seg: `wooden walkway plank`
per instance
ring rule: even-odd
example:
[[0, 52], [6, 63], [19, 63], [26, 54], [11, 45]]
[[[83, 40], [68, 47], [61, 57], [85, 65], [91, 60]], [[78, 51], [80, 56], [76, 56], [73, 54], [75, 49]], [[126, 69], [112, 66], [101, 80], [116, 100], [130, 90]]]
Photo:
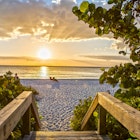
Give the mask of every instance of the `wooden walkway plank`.
[[108, 140], [110, 139], [106, 136], [98, 135], [96, 131], [35, 131], [31, 133], [31, 136], [25, 138], [22, 140]]

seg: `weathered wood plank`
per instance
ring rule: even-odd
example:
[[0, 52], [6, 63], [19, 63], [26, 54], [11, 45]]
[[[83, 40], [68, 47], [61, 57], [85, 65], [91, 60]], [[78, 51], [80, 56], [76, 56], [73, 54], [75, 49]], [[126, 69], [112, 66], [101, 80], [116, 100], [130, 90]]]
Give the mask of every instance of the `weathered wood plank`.
[[53, 140], [51, 139], [56, 140], [108, 140], [110, 139], [106, 136], [100, 135], [98, 135], [96, 131], [51, 131], [53, 132], [49, 131], [35, 131], [37, 132], [32, 132], [32, 136], [30, 136], [29, 139], [27, 138], [29, 137], [25, 137], [26, 138], [22, 140], [26, 140], [40, 140], [42, 139]]
[[97, 135], [97, 131], [35, 131], [34, 130], [33, 135], [44, 136], [78, 136], [76, 135], [83, 136], [88, 136]]
[[136, 135], [136, 137], [140, 138], [140, 111], [139, 111], [128, 105], [117, 99], [110, 95], [106, 93], [102, 92], [103, 93], [98, 93], [99, 97], [98, 95], [98, 101], [100, 105], [101, 105], [113, 116], [125, 127], [130, 131]]
[[35, 119], [36, 123], [36, 130], [39, 130], [41, 127], [41, 122], [39, 118], [39, 115], [36, 104], [35, 103], [35, 99], [33, 95], [32, 100], [31, 108], [32, 112], [32, 113]]
[[[95, 110], [98, 104], [100, 105], [106, 110], [113, 116], [125, 127], [130, 131], [135, 134], [137, 138], [140, 138], [140, 111], [137, 110], [121, 101], [115, 98], [106, 92], [98, 92], [96, 96], [90, 107], [87, 112], [82, 122], [82, 130], [83, 130], [90, 117]], [[100, 131], [104, 131], [106, 130], [102, 130], [106, 126], [102, 127], [104, 126], [98, 128], [99, 132], [99, 133], [103, 133]], [[102, 111], [98, 113], [102, 113], [105, 114]], [[101, 118], [99, 121], [103, 121]], [[101, 123], [104, 124], [105, 124], [105, 122]], [[102, 114], [99, 115], [102, 116]]]
[[85, 130], [84, 129], [89, 119], [93, 113], [93, 112], [96, 108], [98, 104], [98, 95], [96, 95], [88, 110], [82, 121], [81, 126], [81, 130]]
[[27, 135], [29, 135], [31, 130], [31, 107], [29, 107], [25, 113], [22, 118], [23, 124], [23, 128], [25, 129], [22, 129], [22, 136]]
[[98, 111], [99, 112], [98, 119], [98, 134], [103, 135], [107, 134], [106, 133], [106, 110], [100, 105], [99, 104]]
[[25, 91], [21, 94], [6, 106], [1, 110], [0, 111], [0, 139], [2, 140], [6, 140], [11, 132], [15, 127], [21, 118], [29, 107], [32, 101], [32, 96], [31, 92], [27, 91]]

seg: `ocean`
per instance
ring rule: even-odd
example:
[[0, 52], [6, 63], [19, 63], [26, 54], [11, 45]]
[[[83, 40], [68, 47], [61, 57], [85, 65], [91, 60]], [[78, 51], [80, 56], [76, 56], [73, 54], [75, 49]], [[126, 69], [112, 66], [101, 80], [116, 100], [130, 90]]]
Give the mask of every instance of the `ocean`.
[[0, 66], [0, 75], [2, 75], [9, 71], [11, 71], [13, 74], [17, 73], [20, 79], [49, 79], [51, 77], [55, 77], [57, 79], [99, 79], [99, 78], [102, 73], [102, 72], [99, 67], [66, 67], [62, 66], [60, 67], [56, 66], [51, 67], [45, 66]]

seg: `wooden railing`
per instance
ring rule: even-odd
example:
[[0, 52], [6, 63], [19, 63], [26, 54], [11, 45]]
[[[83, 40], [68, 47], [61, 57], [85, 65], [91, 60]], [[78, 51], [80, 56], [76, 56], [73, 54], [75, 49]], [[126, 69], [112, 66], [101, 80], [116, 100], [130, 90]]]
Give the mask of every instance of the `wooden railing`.
[[119, 121], [122, 125], [135, 135], [136, 137], [140, 139], [140, 111], [137, 110], [130, 106], [115, 98], [109, 94], [104, 92], [100, 92], [99, 94], [98, 92], [87, 112], [83, 119], [81, 127], [81, 130], [84, 130], [88, 121], [92, 114], [94, 112], [98, 105], [99, 105], [99, 114], [98, 129], [98, 133], [101, 134], [106, 134], [105, 126], [106, 118], [106, 112], [110, 113], [115, 119]]
[[17, 124], [21, 119], [22, 117], [23, 124], [23, 128], [22, 135], [25, 135], [30, 133], [31, 129], [31, 120], [30, 122], [31, 114], [32, 114], [35, 119], [36, 125], [36, 130], [40, 130], [39, 129], [41, 125], [38, 112], [35, 104], [35, 100], [31, 91], [25, 91], [23, 92], [11, 102], [6, 106], [2, 109], [0, 111], [0, 140], [6, 140], [9, 136], [13, 130], [16, 126]]

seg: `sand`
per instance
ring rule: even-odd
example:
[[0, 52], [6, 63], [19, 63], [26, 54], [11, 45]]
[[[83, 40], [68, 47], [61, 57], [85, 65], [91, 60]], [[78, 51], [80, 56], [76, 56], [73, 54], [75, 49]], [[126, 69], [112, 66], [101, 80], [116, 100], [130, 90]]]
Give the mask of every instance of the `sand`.
[[36, 79], [37, 80], [31, 79], [23, 79], [22, 78], [21, 83], [26, 86], [30, 86], [36, 89], [39, 93], [36, 97], [40, 115], [42, 116], [41, 122], [42, 124], [41, 130], [56, 131], [66, 131], [71, 130], [70, 125], [70, 120], [73, 115], [73, 111], [75, 107], [79, 102], [79, 100], [81, 100], [89, 97], [90, 96], [94, 97], [95, 96], [97, 92], [108, 91], [112, 94], [117, 90], [117, 87], [113, 89], [111, 86], [106, 84], [102, 85], [99, 84], [98, 80], [82, 80], [78, 79], [66, 80], [59, 80], [58, 82], [50, 80], [40, 79], [42, 80]]

